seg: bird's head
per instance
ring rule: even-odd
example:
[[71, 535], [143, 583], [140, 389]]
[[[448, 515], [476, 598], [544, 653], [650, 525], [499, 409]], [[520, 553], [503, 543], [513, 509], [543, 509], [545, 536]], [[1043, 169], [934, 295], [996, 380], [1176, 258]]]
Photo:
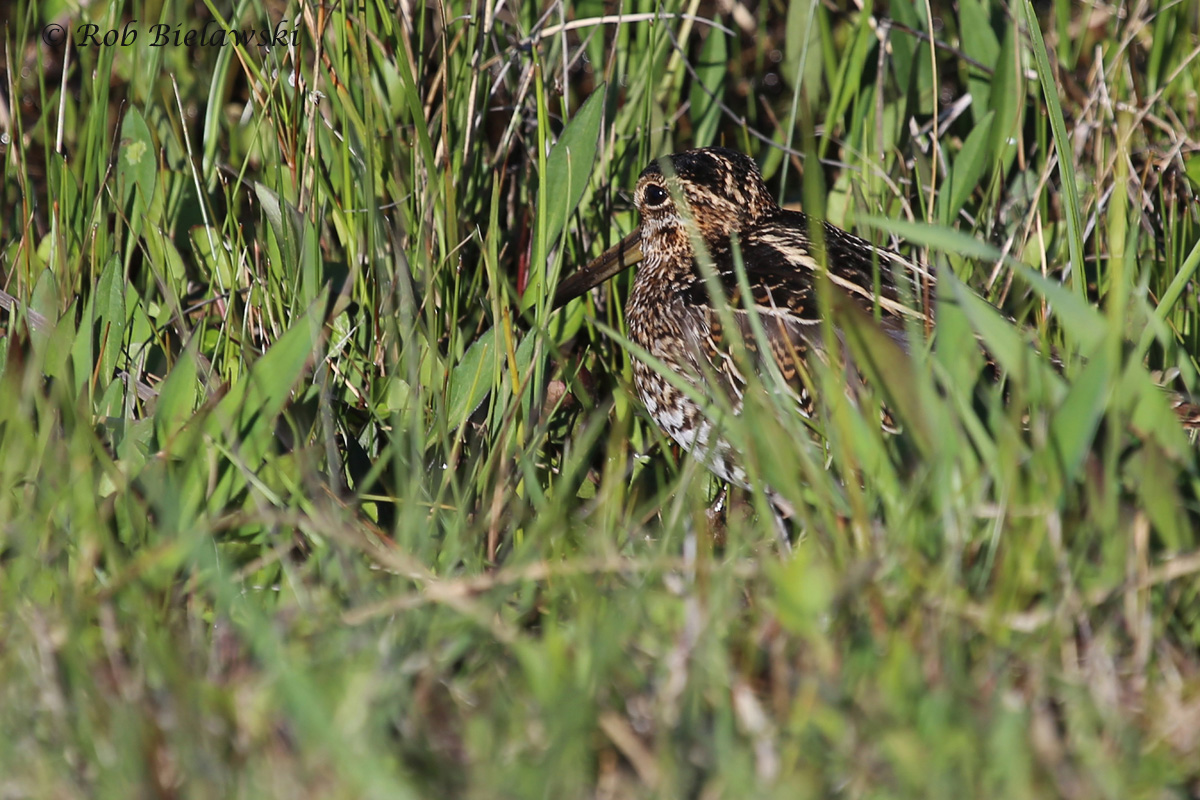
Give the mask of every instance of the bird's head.
[[[687, 226], [690, 219], [701, 239], [711, 252], [726, 246], [732, 234], [777, 211], [778, 207], [764, 183], [758, 165], [748, 156], [725, 148], [709, 147], [682, 152], [652, 163], [641, 173], [633, 198], [641, 217], [640, 231], [643, 252], [678, 255], [682, 249], [690, 255], [693, 250]], [[686, 202], [687, 209], [679, 208], [680, 202]]]
[[[678, 272], [691, 273], [694, 252], [688, 220], [711, 254], [726, 248], [732, 233], [743, 232], [750, 226], [778, 212], [779, 208], [766, 187], [757, 164], [749, 157], [726, 148], [710, 147], [681, 152], [652, 163], [641, 174], [634, 193], [635, 204], [641, 216], [640, 227], [583, 268], [563, 280], [556, 291], [554, 305], [560, 306], [636, 263], [662, 277], [662, 285], [670, 285]], [[685, 201], [687, 208], [682, 211], [677, 204]]]

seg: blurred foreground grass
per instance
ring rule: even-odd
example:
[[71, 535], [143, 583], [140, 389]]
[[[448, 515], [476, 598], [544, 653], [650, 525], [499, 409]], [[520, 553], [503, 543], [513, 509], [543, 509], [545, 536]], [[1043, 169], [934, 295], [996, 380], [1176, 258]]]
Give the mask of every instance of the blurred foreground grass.
[[[1200, 10], [1190, 2], [1108, 6], [968, 0], [914, 4], [901, 0], [846, 13], [811, 4], [398, 4], [27, 2], [6, 5], [0, 97], [0, 288], [16, 299], [0, 331], [0, 796], [491, 797], [1200, 797], [1200, 520], [1194, 452], [1154, 383], [1195, 388], [1200, 329], [1192, 277], [1200, 260]], [[941, 271], [937, 336], [911, 359], [881, 366], [881, 391], [909, 402], [905, 435], [889, 439], [844, 399], [836, 366], [816, 375], [829, 401], [813, 427], [775, 409], [768, 394], [729, 430], [758, 476], [796, 504], [802, 540], [783, 555], [760, 498], [737, 496], [723, 519], [706, 514], [718, 486], [665, 443], [632, 397], [620, 313], [630, 277], [552, 314], [548, 286], [635, 226], [627, 192], [651, 157], [715, 142], [754, 153], [781, 199], [929, 261]], [[1005, 386], [978, 385], [978, 335], [1006, 371]], [[228, 29], [286, 30], [272, 48], [232, 45]], [[155, 46], [154, 24], [210, 39]], [[78, 40], [70, 47], [46, 32], [57, 23]], [[1040, 352], [1063, 356], [1061, 377]], [[113, 29], [136, 38], [103, 45]]]

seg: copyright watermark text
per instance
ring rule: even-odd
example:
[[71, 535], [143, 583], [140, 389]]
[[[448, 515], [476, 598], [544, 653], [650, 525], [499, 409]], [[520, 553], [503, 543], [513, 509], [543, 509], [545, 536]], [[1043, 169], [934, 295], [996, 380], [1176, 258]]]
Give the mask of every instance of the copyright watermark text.
[[76, 48], [130, 46], [144, 37], [149, 38], [149, 47], [180, 46], [207, 46], [220, 47], [234, 45], [271, 47], [296, 46], [299, 28], [288, 28], [288, 20], [284, 19], [274, 26], [261, 28], [247, 27], [226, 29], [211, 19], [202, 27], [186, 28], [182, 22], [173, 26], [162, 22], [141, 29], [137, 20], [131, 20], [119, 28], [105, 29], [93, 23], [81, 23], [74, 27], [57, 23], [48, 25], [41, 31], [42, 40], [47, 46], [56, 47], [69, 40]]

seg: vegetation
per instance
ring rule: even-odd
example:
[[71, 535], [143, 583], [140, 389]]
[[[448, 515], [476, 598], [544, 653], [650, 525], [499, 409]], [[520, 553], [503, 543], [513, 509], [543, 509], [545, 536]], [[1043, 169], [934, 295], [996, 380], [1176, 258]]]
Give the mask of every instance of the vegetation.
[[[1185, 393], [1197, 387], [1200, 320], [1192, 279], [1200, 260], [1200, 9], [1172, 0], [1117, 5], [991, 0], [847, 4], [771, 3], [338, 3], [18, 0], [4, 8], [0, 151], [0, 355], [0, 797], [1200, 797], [1200, 482], [1193, 448], [1157, 383]], [[940, 273], [937, 329], [911, 358], [889, 353], [866, 318], [847, 345], [877, 363], [877, 402], [847, 403], [837, 362], [817, 371], [823, 414], [810, 422], [784, 412], [770, 391], [727, 430], [758, 478], [795, 504], [794, 547], [785, 551], [761, 492], [736, 493], [718, 510], [714, 479], [667, 444], [633, 397], [621, 309], [631, 275], [554, 312], [551, 286], [637, 225], [627, 192], [652, 157], [718, 142], [754, 154], [781, 200], [930, 262]], [[877, 403], [898, 409], [902, 434], [879, 432]], [[229, 30], [266, 29], [283, 40], [234, 42]], [[979, 338], [1006, 378], [984, 381]]]

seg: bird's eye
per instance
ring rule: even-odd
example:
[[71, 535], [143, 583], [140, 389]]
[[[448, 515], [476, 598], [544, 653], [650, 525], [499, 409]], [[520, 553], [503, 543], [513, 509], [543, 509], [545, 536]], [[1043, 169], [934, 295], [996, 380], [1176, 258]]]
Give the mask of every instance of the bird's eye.
[[653, 184], [646, 186], [643, 197], [643, 202], [646, 208], [655, 208], [661, 206], [666, 203], [669, 197], [668, 193], [663, 187]]

